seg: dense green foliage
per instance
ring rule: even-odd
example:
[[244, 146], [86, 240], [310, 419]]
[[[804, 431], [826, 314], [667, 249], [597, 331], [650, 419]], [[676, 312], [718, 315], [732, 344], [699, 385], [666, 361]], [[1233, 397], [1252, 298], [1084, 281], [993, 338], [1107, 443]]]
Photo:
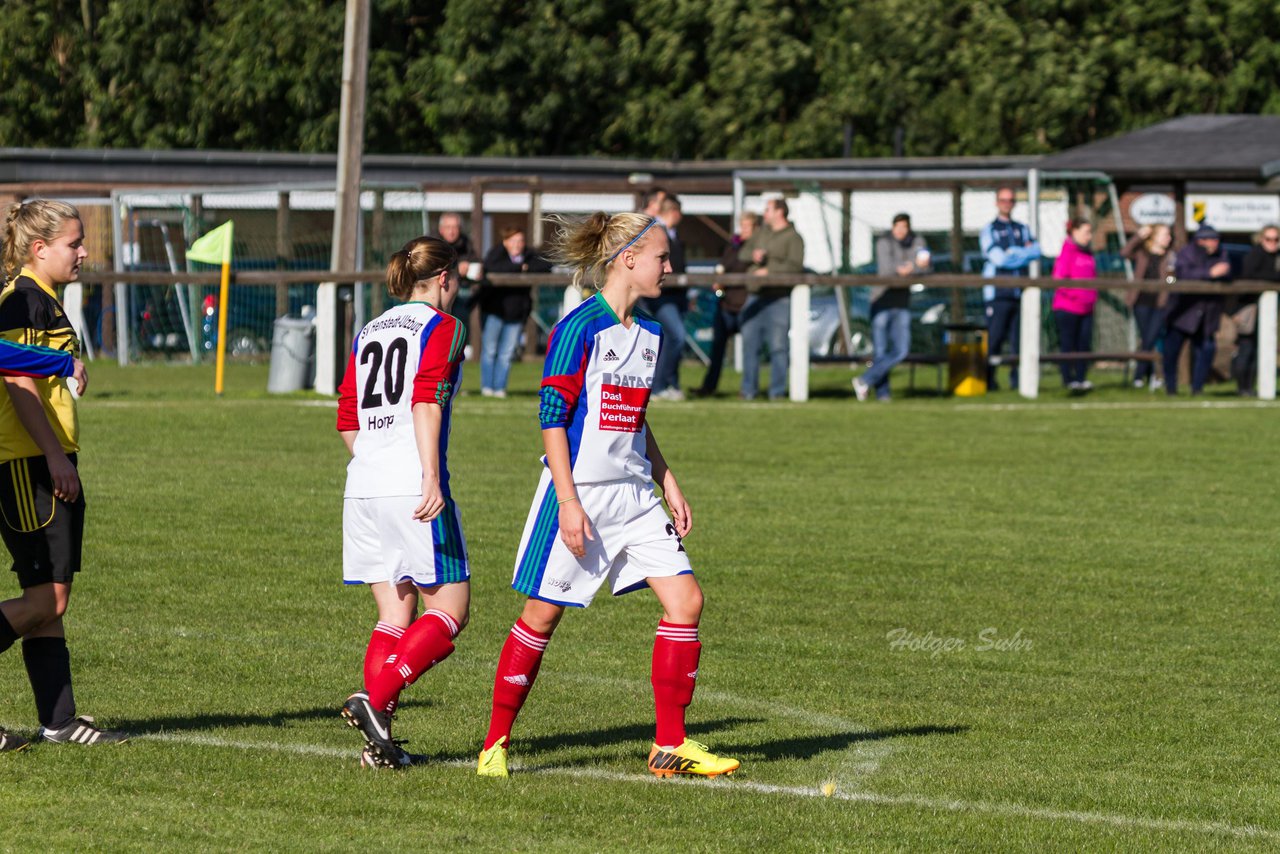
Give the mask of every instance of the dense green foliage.
[[[335, 711], [357, 680], [374, 609], [367, 593], [340, 585], [343, 451], [331, 407], [309, 395], [267, 398], [265, 366], [229, 365], [226, 398], [214, 399], [212, 368], [95, 364], [82, 410], [88, 518], [86, 562], [66, 618], [81, 710], [141, 736], [122, 748], [41, 745], [1, 757], [3, 851], [994, 851], [1270, 850], [1280, 844], [1280, 662], [1275, 631], [1277, 495], [1258, 462], [1280, 439], [1276, 406], [1235, 400], [1224, 387], [1181, 403], [1120, 387], [1115, 374], [1085, 403], [1056, 391], [1031, 404], [1006, 391], [979, 402], [904, 396], [887, 407], [855, 403], [845, 367], [814, 370], [820, 397], [807, 404], [743, 404], [734, 398], [652, 406], [649, 417], [694, 509], [695, 528], [686, 543], [708, 597], [691, 734], [744, 761], [738, 775], [708, 784], [654, 784], [643, 768], [653, 715], [647, 670], [659, 606], [648, 593], [609, 597], [564, 617], [515, 732], [510, 781], [477, 778], [473, 767], [488, 715], [496, 659], [522, 601], [507, 584], [538, 469], [537, 363], [515, 364], [509, 400], [480, 399], [471, 365], [455, 412], [449, 458], [474, 570], [471, 620], [453, 655], [407, 690], [395, 731], [438, 762], [401, 775], [356, 769], [357, 738]], [[0, 655], [0, 724], [31, 735], [34, 713], [19, 648]], [[895, 628], [967, 644], [935, 650], [893, 646]], [[983, 631], [1021, 645], [983, 650]], [[0, 578], [0, 596], [14, 595], [16, 582]]]
[[[906, 155], [1035, 153], [1056, 150], [1188, 112], [1280, 112], [1280, 6], [1248, 0], [1153, 5], [1132, 0], [886, 0], [852, 3], [836, 0], [455, 0], [439, 3], [373, 0], [367, 149], [372, 152], [465, 155], [605, 155], [694, 158], [838, 157], [850, 125], [853, 155], [892, 154], [897, 136]], [[325, 0], [5, 0], [0, 15], [0, 146], [182, 147], [317, 151], [335, 149], [344, 3]]]

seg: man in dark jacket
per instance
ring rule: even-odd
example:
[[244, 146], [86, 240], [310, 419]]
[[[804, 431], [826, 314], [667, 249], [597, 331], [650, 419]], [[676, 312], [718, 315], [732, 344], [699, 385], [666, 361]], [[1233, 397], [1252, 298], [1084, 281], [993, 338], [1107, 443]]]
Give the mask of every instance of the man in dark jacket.
[[[509, 369], [522, 331], [531, 311], [532, 296], [530, 287], [497, 287], [485, 281], [479, 293], [479, 305], [482, 317], [481, 356], [481, 394], [487, 397], [506, 397]], [[485, 273], [536, 273], [549, 272], [553, 266], [534, 250], [527, 248], [523, 229], [507, 228], [501, 231], [502, 243], [492, 248], [484, 258]]]
[[[1165, 386], [1168, 395], [1176, 395], [1178, 378], [1178, 361], [1183, 344], [1190, 341], [1192, 348], [1191, 394], [1200, 394], [1209, 376], [1216, 348], [1216, 335], [1220, 322], [1223, 304], [1222, 296], [1214, 294], [1175, 294], [1170, 297], [1164, 350]], [[1203, 223], [1194, 234], [1193, 241], [1178, 252], [1174, 272], [1178, 279], [1226, 282], [1230, 280], [1230, 265], [1225, 251], [1220, 244], [1220, 234], [1211, 226]]]
[[[749, 296], [745, 286], [717, 286], [717, 309], [713, 324], [713, 337], [709, 364], [701, 386], [695, 393], [700, 396], [710, 396], [716, 393], [729, 338], [741, 331], [741, 314]], [[717, 272], [732, 273], [745, 273], [749, 264], [739, 258], [740, 248], [752, 238], [759, 224], [760, 216], [748, 210], [740, 216], [740, 233], [734, 236], [726, 248]]]

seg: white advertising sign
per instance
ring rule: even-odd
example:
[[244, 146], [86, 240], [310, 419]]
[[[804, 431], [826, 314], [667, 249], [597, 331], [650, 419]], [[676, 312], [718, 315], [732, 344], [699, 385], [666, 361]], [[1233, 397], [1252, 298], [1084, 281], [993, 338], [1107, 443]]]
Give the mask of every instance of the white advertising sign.
[[1172, 226], [1176, 217], [1176, 207], [1173, 199], [1163, 193], [1148, 193], [1139, 196], [1132, 201], [1129, 210], [1129, 216], [1140, 225], [1148, 225], [1163, 224]]
[[1244, 232], [1256, 231], [1269, 224], [1280, 222], [1280, 197], [1259, 195], [1217, 195], [1197, 194], [1187, 196], [1186, 215], [1186, 227], [1192, 231], [1202, 222], [1210, 225], [1219, 231]]

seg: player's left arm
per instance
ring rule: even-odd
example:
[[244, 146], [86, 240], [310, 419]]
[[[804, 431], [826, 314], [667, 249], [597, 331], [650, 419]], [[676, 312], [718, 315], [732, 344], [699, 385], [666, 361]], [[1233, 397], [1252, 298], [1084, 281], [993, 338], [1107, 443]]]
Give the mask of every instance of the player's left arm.
[[423, 474], [422, 483], [422, 500], [414, 510], [413, 517], [422, 522], [430, 522], [440, 514], [446, 505], [440, 483], [439, 450], [444, 408], [436, 402], [414, 402], [412, 410], [415, 439]]
[[680, 488], [674, 475], [661, 452], [651, 427], [646, 424], [646, 453], [650, 461], [655, 482], [661, 486], [664, 499], [671, 513], [678, 535], [683, 538], [688, 535], [692, 527], [692, 519], [691, 510]]
[[451, 315], [441, 314], [439, 322], [430, 327], [423, 342], [418, 371], [414, 379], [412, 406], [415, 440], [422, 471], [422, 499], [412, 515], [421, 522], [430, 522], [444, 510], [445, 502], [441, 486], [440, 451], [444, 407], [448, 405], [453, 393], [453, 378], [464, 355], [465, 327]]

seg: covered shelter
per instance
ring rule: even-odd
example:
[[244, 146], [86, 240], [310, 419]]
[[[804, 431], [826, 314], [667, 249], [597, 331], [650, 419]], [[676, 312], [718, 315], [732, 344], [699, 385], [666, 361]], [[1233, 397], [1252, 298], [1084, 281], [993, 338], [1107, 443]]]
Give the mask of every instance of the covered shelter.
[[[1177, 245], [1186, 243], [1189, 228], [1206, 221], [1223, 233], [1248, 234], [1267, 224], [1280, 222], [1280, 116], [1231, 114], [1215, 115], [1196, 114], [1178, 117], [1137, 131], [1080, 146], [1041, 159], [1028, 171], [1028, 187], [1032, 211], [1037, 210], [1039, 189], [1047, 179], [1098, 177], [1109, 182], [1116, 191], [1114, 210], [1121, 238], [1125, 230], [1145, 223], [1164, 222], [1171, 224]], [[1262, 292], [1259, 304], [1259, 398], [1274, 399], [1276, 391], [1276, 292]], [[1039, 288], [1026, 288], [1023, 295], [1024, 344], [1038, 348], [1037, 338], [1025, 334], [1029, 306], [1039, 306]], [[1214, 204], [1196, 199], [1197, 194], [1214, 194]], [[1020, 353], [1022, 360], [1039, 359], [1039, 353]], [[1035, 388], [1020, 388], [1028, 396], [1035, 396]], [[1165, 207], [1159, 203], [1162, 196], [1172, 203]], [[1030, 372], [1024, 372], [1020, 382], [1029, 381]]]

